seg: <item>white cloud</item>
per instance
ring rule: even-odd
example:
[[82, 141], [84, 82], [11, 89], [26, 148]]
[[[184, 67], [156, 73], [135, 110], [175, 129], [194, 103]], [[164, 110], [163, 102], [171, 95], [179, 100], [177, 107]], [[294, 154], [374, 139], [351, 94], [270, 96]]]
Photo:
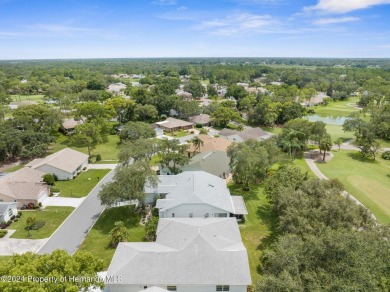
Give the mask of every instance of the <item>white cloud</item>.
[[211, 34], [218, 35], [229, 36], [233, 36], [251, 33], [257, 33], [264, 32], [271, 26], [275, 23], [271, 16], [267, 15], [258, 15], [246, 13], [231, 16], [221, 19], [215, 19], [208, 21], [201, 21], [200, 25], [196, 27], [196, 29], [203, 30]]
[[313, 23], [317, 25], [325, 25], [342, 23], [353, 22], [360, 20], [360, 18], [356, 17], [341, 17], [339, 18], [322, 18], [314, 21]]
[[153, 4], [166, 6], [164, 5], [175, 5], [177, 4], [176, 0], [158, 0], [153, 2], [151, 3]]
[[188, 8], [184, 6], [181, 6], [176, 9], [179, 11], [183, 11], [188, 9]]
[[320, 11], [330, 13], [345, 13], [350, 12], [356, 10], [368, 8], [372, 6], [387, 4], [390, 4], [390, 0], [319, 0], [318, 4], [312, 6], [304, 7], [304, 11], [308, 12], [311, 11]]

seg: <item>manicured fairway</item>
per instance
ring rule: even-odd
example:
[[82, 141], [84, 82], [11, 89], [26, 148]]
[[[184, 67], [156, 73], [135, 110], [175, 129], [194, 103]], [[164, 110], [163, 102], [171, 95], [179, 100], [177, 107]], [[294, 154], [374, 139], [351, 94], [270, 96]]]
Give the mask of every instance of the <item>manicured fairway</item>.
[[342, 151], [332, 151], [334, 158], [326, 164], [317, 164], [320, 170], [329, 178], [338, 178], [344, 185], [345, 189], [353, 195], [375, 214], [380, 223], [390, 223], [390, 163], [378, 157], [376, 162], [363, 158], [358, 151]]
[[342, 126], [336, 125], [327, 124], [326, 127], [327, 132], [330, 134], [333, 142], [337, 139], [340, 138], [345, 142], [345, 141], [350, 140], [355, 138], [353, 133], [351, 132], [344, 132]]
[[312, 108], [315, 112], [317, 114], [327, 116], [343, 116], [345, 117], [349, 115], [353, 112], [360, 111], [352, 106], [355, 106], [359, 99], [358, 97], [353, 97], [355, 98], [349, 98], [348, 100], [344, 101], [333, 101], [328, 104], [329, 105], [323, 106], [317, 106]]

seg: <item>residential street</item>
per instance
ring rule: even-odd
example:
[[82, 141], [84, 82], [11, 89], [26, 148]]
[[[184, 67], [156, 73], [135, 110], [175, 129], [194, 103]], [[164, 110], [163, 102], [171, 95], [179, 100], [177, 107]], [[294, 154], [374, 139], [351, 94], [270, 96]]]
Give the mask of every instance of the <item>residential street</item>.
[[43, 254], [50, 253], [57, 249], [61, 249], [65, 250], [72, 255], [76, 251], [91, 227], [97, 219], [104, 208], [100, 203], [100, 201], [97, 197], [102, 185], [110, 181], [114, 174], [114, 170], [113, 170], [105, 176], [100, 182], [90, 193], [81, 204], [63, 223], [43, 246], [38, 252], [38, 254]]

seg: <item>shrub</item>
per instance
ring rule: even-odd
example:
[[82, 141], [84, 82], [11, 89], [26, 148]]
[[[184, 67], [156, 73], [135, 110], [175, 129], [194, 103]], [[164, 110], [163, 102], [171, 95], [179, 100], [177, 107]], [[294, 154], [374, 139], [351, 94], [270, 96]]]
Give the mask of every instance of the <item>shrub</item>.
[[55, 179], [53, 175], [51, 174], [45, 174], [43, 177], [43, 181], [47, 183], [47, 184], [52, 186], [53, 185], [55, 184]]
[[96, 161], [101, 161], [102, 159], [100, 154], [97, 154], [96, 157]]
[[0, 230], [0, 238], [2, 238], [9, 232], [7, 230]]
[[88, 167], [85, 167], [81, 170], [85, 171], [87, 168]]
[[159, 209], [157, 208], [153, 208], [152, 211], [152, 216], [159, 217]]
[[16, 222], [20, 219], [17, 217], [12, 221]]
[[390, 160], [390, 151], [386, 151], [382, 153], [382, 158], [386, 160]]
[[20, 217], [24, 214], [20, 211], [19, 210], [17, 216]]
[[45, 222], [43, 221], [39, 221], [35, 223], [31, 228], [31, 230], [37, 230], [41, 228], [45, 225]]
[[10, 220], [11, 219], [12, 220], [14, 220], [16, 216], [15, 215], [11, 216]]
[[194, 126], [197, 128], [203, 128], [203, 125], [199, 123], [198, 123]]

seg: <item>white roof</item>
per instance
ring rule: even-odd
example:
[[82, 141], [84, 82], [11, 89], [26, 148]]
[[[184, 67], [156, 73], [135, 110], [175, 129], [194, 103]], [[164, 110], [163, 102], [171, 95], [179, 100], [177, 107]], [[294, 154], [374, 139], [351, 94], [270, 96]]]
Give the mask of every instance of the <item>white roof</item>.
[[242, 196], [231, 196], [231, 197], [233, 203], [234, 209], [235, 210], [234, 214], [244, 215], [248, 214], [248, 213], [244, 200]]
[[35, 159], [26, 165], [34, 169], [38, 168], [43, 165], [46, 164], [69, 173], [73, 173], [77, 168], [87, 160], [89, 156], [85, 154], [70, 148], [66, 148], [44, 158]]
[[175, 176], [159, 176], [162, 189], [159, 183], [159, 191], [162, 190], [168, 194], [165, 199], [161, 199], [157, 200], [157, 206], [155, 206], [163, 211], [169, 210], [174, 207], [186, 204], [206, 204], [226, 211], [230, 213], [234, 213], [234, 209], [229, 190], [226, 186], [225, 180], [203, 171], [187, 171]]
[[156, 242], [147, 243], [139, 242], [119, 244], [107, 273], [107, 277], [121, 275], [122, 279], [121, 285], [131, 284], [142, 285], [217, 285], [221, 284], [230, 285], [251, 285], [251, 280], [247, 252], [242, 242], [236, 218], [173, 218], [169, 219], [161, 218], [158, 226]]

